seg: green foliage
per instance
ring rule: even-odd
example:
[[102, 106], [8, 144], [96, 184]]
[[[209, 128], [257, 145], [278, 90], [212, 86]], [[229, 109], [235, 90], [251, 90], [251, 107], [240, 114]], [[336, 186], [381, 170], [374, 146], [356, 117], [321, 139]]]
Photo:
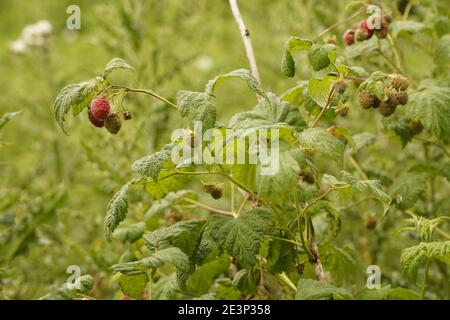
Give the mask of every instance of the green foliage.
[[444, 242], [428, 242], [430, 243], [421, 242], [419, 245], [407, 248], [402, 251], [400, 259], [400, 263], [403, 271], [405, 275], [409, 280], [414, 282], [416, 281], [419, 268], [429, 259], [436, 259], [450, 265], [450, 241], [446, 241]]
[[351, 299], [352, 297], [350, 293], [346, 289], [337, 287], [333, 285], [326, 283], [321, 282], [310, 279], [299, 279], [297, 286], [296, 300], [336, 300]]
[[271, 216], [270, 212], [264, 209], [255, 209], [242, 213], [238, 218], [214, 214], [211, 218], [210, 225], [210, 234], [213, 239], [218, 242], [223, 249], [229, 254], [234, 257], [244, 266], [251, 266], [255, 264], [256, 258], [263, 240], [267, 234], [271, 223]]
[[132, 298], [137, 299], [142, 298], [143, 293], [148, 281], [148, 276], [144, 272], [143, 274], [131, 275], [127, 275], [123, 274], [120, 276], [119, 283], [122, 292], [126, 295]]
[[405, 115], [412, 120], [419, 121], [424, 127], [428, 129], [438, 138], [444, 140], [449, 138], [450, 134], [450, 90], [449, 88], [433, 86], [427, 86], [420, 90], [412, 93], [406, 108]]
[[309, 128], [311, 129], [306, 129], [297, 135], [298, 141], [302, 147], [307, 149], [311, 149], [315, 151], [320, 155], [325, 156], [338, 163], [342, 163], [343, 159], [344, 149], [344, 144], [339, 140], [322, 128]]

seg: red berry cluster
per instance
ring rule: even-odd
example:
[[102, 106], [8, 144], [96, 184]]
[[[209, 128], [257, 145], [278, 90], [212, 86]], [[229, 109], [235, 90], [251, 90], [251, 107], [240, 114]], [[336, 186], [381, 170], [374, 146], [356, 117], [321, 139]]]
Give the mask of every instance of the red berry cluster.
[[[105, 127], [110, 133], [115, 134], [119, 132], [121, 128], [122, 118], [120, 114], [116, 112], [111, 112], [111, 107], [109, 102], [106, 97], [99, 97], [92, 100], [91, 104], [88, 110], [88, 117], [90, 122], [96, 127], [100, 128]], [[131, 119], [131, 114], [128, 110], [123, 113], [123, 119], [127, 120]]]
[[374, 34], [380, 39], [384, 38], [388, 35], [389, 27], [391, 20], [390, 16], [385, 15], [381, 20], [380, 24], [380, 28], [374, 29], [370, 28], [367, 23], [367, 20], [360, 21], [358, 25], [353, 26], [353, 28], [346, 30], [343, 35], [343, 40], [346, 45], [349, 46], [355, 43], [355, 42], [359, 42], [367, 40], [371, 38]]

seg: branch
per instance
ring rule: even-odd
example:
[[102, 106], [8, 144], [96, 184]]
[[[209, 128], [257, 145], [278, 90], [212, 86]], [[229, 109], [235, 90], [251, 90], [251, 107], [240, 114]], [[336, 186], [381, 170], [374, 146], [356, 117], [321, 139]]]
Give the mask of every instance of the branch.
[[[250, 37], [250, 33], [243, 20], [241, 16], [239, 8], [236, 0], [228, 0], [234, 17], [239, 28], [244, 45], [249, 63], [250, 63], [251, 72], [260, 84], [261, 83], [256, 62]], [[262, 98], [258, 95], [258, 101]]]
[[343, 20], [339, 21], [321, 32], [317, 35], [315, 39], [317, 40], [330, 31], [343, 24], [351, 20], [365, 12], [365, 7], [364, 7], [354, 13], [354, 14]]
[[325, 112], [331, 103], [333, 95], [334, 95], [335, 88], [334, 85], [329, 95], [326, 103], [317, 117], [314, 121], [312, 125], [311, 124], [311, 128], [315, 127], [319, 121], [322, 116]]

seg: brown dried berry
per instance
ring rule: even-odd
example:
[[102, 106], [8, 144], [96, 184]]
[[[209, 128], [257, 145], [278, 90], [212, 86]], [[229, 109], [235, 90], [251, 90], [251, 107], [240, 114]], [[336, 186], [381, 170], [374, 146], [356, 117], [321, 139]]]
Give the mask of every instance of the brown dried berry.
[[362, 108], [367, 109], [373, 108], [377, 108], [380, 102], [376, 96], [367, 90], [362, 90], [358, 95], [358, 101]]
[[108, 131], [112, 134], [116, 134], [120, 131], [121, 127], [121, 119], [120, 115], [116, 112], [109, 114], [105, 121], [105, 126]]
[[203, 187], [204, 191], [208, 193], [215, 199], [219, 199], [222, 197], [223, 191], [223, 184], [215, 183], [207, 183], [203, 185]]
[[296, 268], [298, 274], [301, 275], [304, 273], [305, 266], [304, 263], [301, 263], [297, 265]]
[[125, 111], [124, 110], [123, 115], [124, 120], [128, 120], [132, 119], [132, 115], [131, 112], [127, 111]]
[[399, 105], [403, 105], [407, 104], [408, 100], [408, 95], [407, 91], [400, 91], [398, 92], [397, 93], [397, 101]]
[[380, 103], [378, 111], [385, 117], [388, 117], [394, 113], [396, 109], [396, 105], [392, 103], [392, 102], [388, 100], [389, 101], [384, 101]]

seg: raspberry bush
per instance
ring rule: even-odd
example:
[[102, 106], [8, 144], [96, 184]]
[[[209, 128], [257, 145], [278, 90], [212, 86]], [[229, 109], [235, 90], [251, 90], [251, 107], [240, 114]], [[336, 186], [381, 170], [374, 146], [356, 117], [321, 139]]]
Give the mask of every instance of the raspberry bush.
[[[368, 9], [372, 2], [353, 1], [348, 3], [341, 20], [328, 23], [332, 27], [307, 33], [299, 27], [293, 28], [297, 34], [285, 38], [278, 54], [270, 53], [277, 66], [274, 83], [283, 83], [280, 90], [264, 79], [267, 66], [248, 51], [249, 31], [242, 33], [248, 60], [235, 69], [223, 66], [219, 75], [203, 79], [203, 84], [159, 90], [138, 85], [147, 72], [139, 59], [111, 58], [101, 73], [92, 72], [90, 80], [64, 86], [55, 97], [52, 115], [65, 134], [86, 130], [104, 144], [126, 144], [122, 154], [103, 155], [100, 147], [95, 148], [82, 141], [87, 154], [105, 173], [97, 185], [112, 184], [119, 187], [109, 188], [110, 202], [100, 201], [104, 209], [102, 246], [114, 246], [114, 259], [102, 262], [103, 271], [116, 285], [117, 296], [126, 299], [407, 299], [450, 299], [450, 261], [449, 206], [450, 153], [447, 146], [450, 135], [450, 90], [448, 81], [449, 23], [433, 6], [408, 4], [406, 8], [387, 2], [377, 2], [380, 13], [378, 27], [374, 27]], [[217, 146], [224, 142], [202, 140], [203, 133], [212, 127], [223, 133], [227, 129], [248, 133], [254, 130], [277, 130], [279, 145], [267, 144], [270, 152], [279, 152], [279, 168], [273, 175], [265, 175], [263, 164], [209, 163], [195, 161], [195, 151], [218, 159]], [[143, 125], [154, 126], [170, 124], [155, 133], [156, 144], [141, 149], [126, 137], [129, 131], [139, 136]], [[78, 295], [96, 295], [92, 278], [85, 278], [84, 287], [77, 293], [54, 289], [45, 297], [72, 298]], [[263, 147], [246, 143], [245, 137], [232, 136], [231, 158], [238, 157], [235, 145], [244, 144], [246, 160]], [[408, 57], [412, 46], [431, 61], [425, 71], [415, 69]], [[173, 150], [185, 145], [194, 154], [181, 164], [173, 161]], [[368, 267], [375, 265], [381, 269], [379, 286], [370, 287]], [[241, 107], [232, 94], [245, 89], [244, 102], [254, 101], [253, 107]], [[68, 113], [77, 118], [75, 128], [67, 129]], [[231, 90], [228, 97], [237, 107], [224, 104], [224, 90]], [[185, 133], [171, 140], [170, 131], [180, 128]], [[144, 108], [153, 102], [159, 108], [149, 115]], [[427, 20], [432, 13], [441, 24]]]

